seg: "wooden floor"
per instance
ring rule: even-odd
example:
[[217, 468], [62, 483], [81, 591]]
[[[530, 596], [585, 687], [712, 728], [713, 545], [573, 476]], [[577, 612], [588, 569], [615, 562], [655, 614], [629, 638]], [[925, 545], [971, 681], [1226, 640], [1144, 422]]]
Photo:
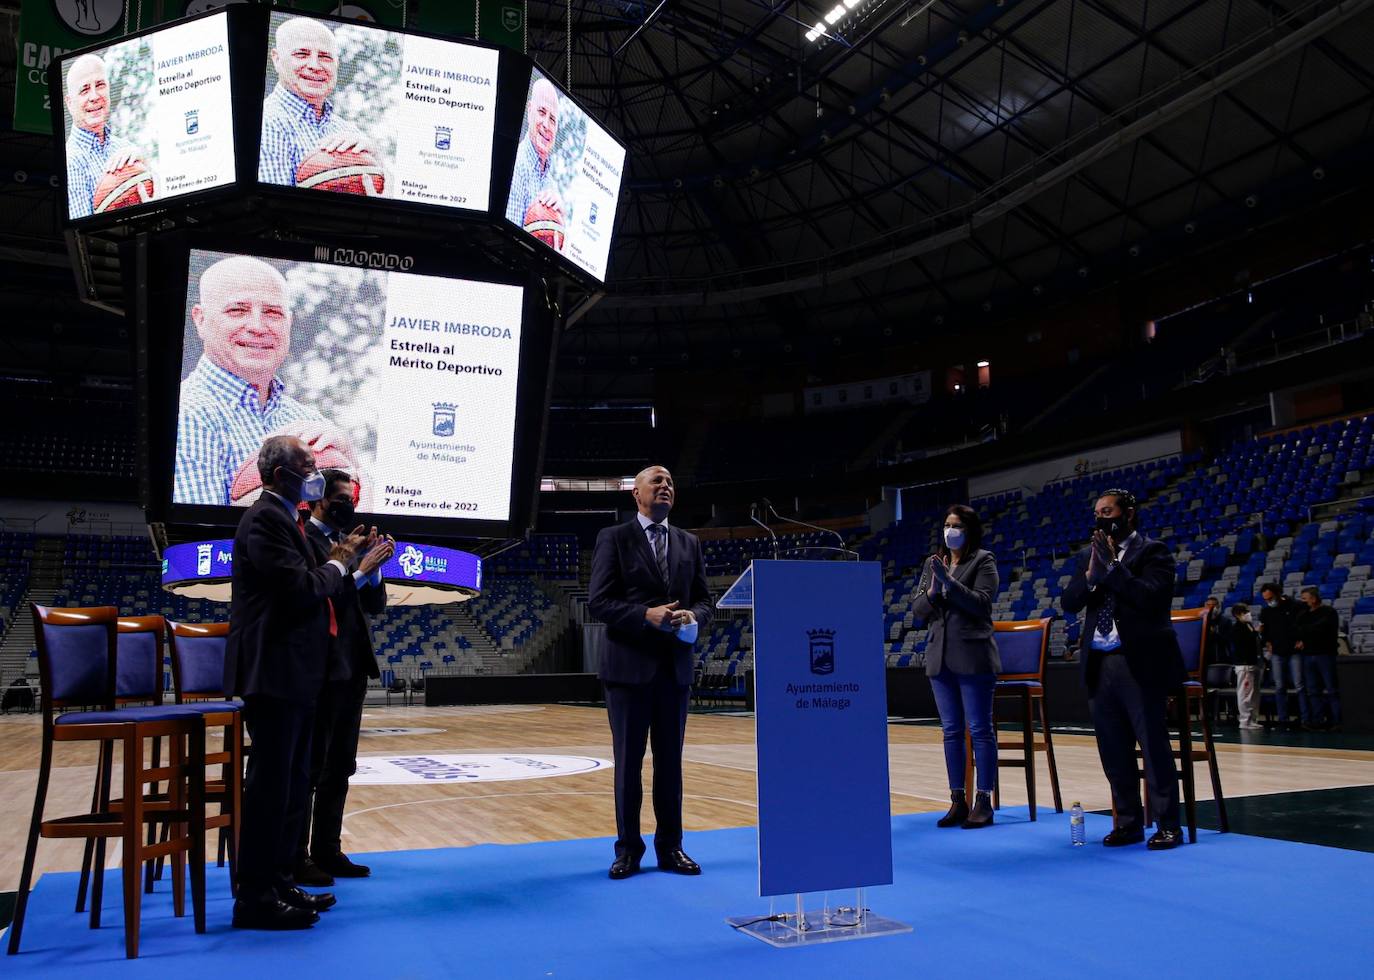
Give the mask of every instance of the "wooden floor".
[[[583, 774], [523, 781], [427, 785], [364, 785], [351, 788], [344, 830], [344, 849], [350, 853], [614, 836], [613, 771], [605, 769]], [[368, 707], [363, 727], [441, 728], [443, 733], [363, 738], [361, 756], [425, 753], [542, 753], [612, 758], [605, 710], [570, 706]], [[750, 825], [755, 822], [753, 718], [718, 714], [693, 714], [686, 729], [684, 818], [687, 831]], [[1228, 797], [1369, 784], [1374, 752], [1273, 746], [1258, 743], [1218, 746], [1223, 786]], [[39, 747], [37, 715], [0, 715], [0, 872], [0, 892], [16, 888], [22, 858], [22, 837], [31, 815]], [[893, 813], [944, 810], [948, 800], [938, 728], [895, 723], [889, 726]], [[1056, 734], [1055, 745], [1065, 805], [1077, 799], [1089, 809], [1106, 809], [1110, 801], [1092, 737]], [[87, 746], [59, 745], [47, 810], [49, 817], [85, 811], [94, 776], [94, 751]], [[80, 866], [81, 842], [41, 841], [37, 870], [73, 870]], [[1025, 788], [1019, 770], [1003, 770], [1003, 803], [1025, 804]], [[1040, 801], [1048, 803], [1048, 772], [1040, 758]], [[1212, 796], [1205, 773], [1198, 768], [1199, 798]], [[652, 830], [652, 811], [646, 795], [644, 827], [647, 836]], [[118, 847], [113, 847], [109, 864], [118, 865]]]

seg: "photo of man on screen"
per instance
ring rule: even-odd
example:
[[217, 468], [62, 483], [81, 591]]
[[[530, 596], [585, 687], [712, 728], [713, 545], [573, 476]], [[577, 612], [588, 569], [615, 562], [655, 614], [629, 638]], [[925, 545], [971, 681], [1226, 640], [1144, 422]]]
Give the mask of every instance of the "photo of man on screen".
[[565, 220], [563, 203], [549, 171], [554, 149], [557, 141], [559, 120], [559, 96], [556, 87], [547, 79], [538, 76], [532, 83], [526, 109], [525, 136], [518, 149], [506, 211], [506, 219], [561, 252], [565, 236]]
[[[131, 194], [135, 201], [151, 199], [152, 182], [143, 160], [143, 150], [110, 130], [109, 120], [113, 108], [105, 60], [94, 54], [77, 57], [68, 70], [64, 88], [64, 100], [71, 123], [66, 145], [67, 159], [67, 185], [69, 217], [73, 219], [88, 217], [95, 212], [97, 190], [102, 188], [111, 206]], [[108, 175], [113, 175], [126, 168], [132, 170], [130, 186], [122, 191]]]
[[197, 363], [181, 384], [173, 498], [175, 503], [250, 506], [261, 493], [256, 464], [259, 447], [269, 435], [291, 435], [303, 440], [321, 464], [359, 472], [356, 455], [344, 433], [322, 413], [288, 395], [278, 374], [290, 351], [293, 314], [289, 287], [283, 275], [273, 265], [249, 256], [229, 256], [207, 267], [199, 279], [199, 299], [190, 310], [191, 321], [205, 348]]
[[284, 20], [277, 29], [270, 57], [277, 76], [276, 85], [264, 100], [259, 173], [260, 182], [374, 196], [384, 195], [386, 176], [371, 142], [355, 124], [339, 115], [333, 99], [338, 82], [339, 60], [337, 39], [326, 23], [305, 17], [294, 17]]

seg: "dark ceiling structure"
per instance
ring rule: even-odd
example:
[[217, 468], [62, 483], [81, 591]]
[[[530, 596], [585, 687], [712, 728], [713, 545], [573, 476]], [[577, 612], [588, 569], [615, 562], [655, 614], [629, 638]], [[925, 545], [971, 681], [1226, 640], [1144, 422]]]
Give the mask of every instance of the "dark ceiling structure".
[[[629, 378], [659, 367], [704, 367], [721, 358], [824, 357], [843, 349], [909, 343], [941, 325], [962, 329], [1136, 274], [1159, 262], [1368, 185], [1374, 115], [1374, 0], [688, 0], [529, 2], [529, 52], [629, 145], [629, 161], [618, 214], [609, 290], [565, 331], [559, 390], [573, 396], [579, 375]], [[9, 369], [132, 376], [128, 337], [119, 321], [78, 301], [57, 219], [58, 186], [50, 139], [0, 132], [0, 255], [7, 268], [1, 287], [0, 363]], [[0, 102], [12, 103], [18, 3], [0, 0]]]
[[1046, 298], [1092, 287], [1256, 222], [1303, 208], [1366, 181], [1374, 105], [1374, 3], [1331, 0], [828, 0], [667, 0], [645, 3], [531, 3], [531, 52], [630, 145], [608, 295], [568, 332], [565, 352], [609, 369], [705, 360], [739, 350], [773, 355], [912, 340], [923, 327], [1000, 315]]

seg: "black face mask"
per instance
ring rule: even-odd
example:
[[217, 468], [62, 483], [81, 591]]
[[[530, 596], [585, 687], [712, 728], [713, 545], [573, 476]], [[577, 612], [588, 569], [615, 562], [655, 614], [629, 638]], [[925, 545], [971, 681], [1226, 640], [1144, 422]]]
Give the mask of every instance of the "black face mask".
[[355, 510], [351, 501], [345, 500], [330, 501], [325, 513], [327, 518], [333, 527], [339, 530], [345, 531], [352, 528], [355, 517]]
[[1120, 543], [1129, 535], [1130, 531], [1126, 518], [1122, 516], [1115, 517], [1098, 517], [1095, 523], [1096, 529], [1101, 531], [1114, 541]]

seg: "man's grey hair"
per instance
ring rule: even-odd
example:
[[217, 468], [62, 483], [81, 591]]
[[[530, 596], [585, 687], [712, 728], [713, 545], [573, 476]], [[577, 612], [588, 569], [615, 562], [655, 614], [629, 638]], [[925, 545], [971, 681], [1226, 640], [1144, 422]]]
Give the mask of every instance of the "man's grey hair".
[[263, 443], [258, 455], [257, 465], [262, 484], [266, 486], [272, 485], [275, 471], [278, 467], [289, 468], [294, 459], [299, 441], [295, 436], [278, 435], [267, 438]]

